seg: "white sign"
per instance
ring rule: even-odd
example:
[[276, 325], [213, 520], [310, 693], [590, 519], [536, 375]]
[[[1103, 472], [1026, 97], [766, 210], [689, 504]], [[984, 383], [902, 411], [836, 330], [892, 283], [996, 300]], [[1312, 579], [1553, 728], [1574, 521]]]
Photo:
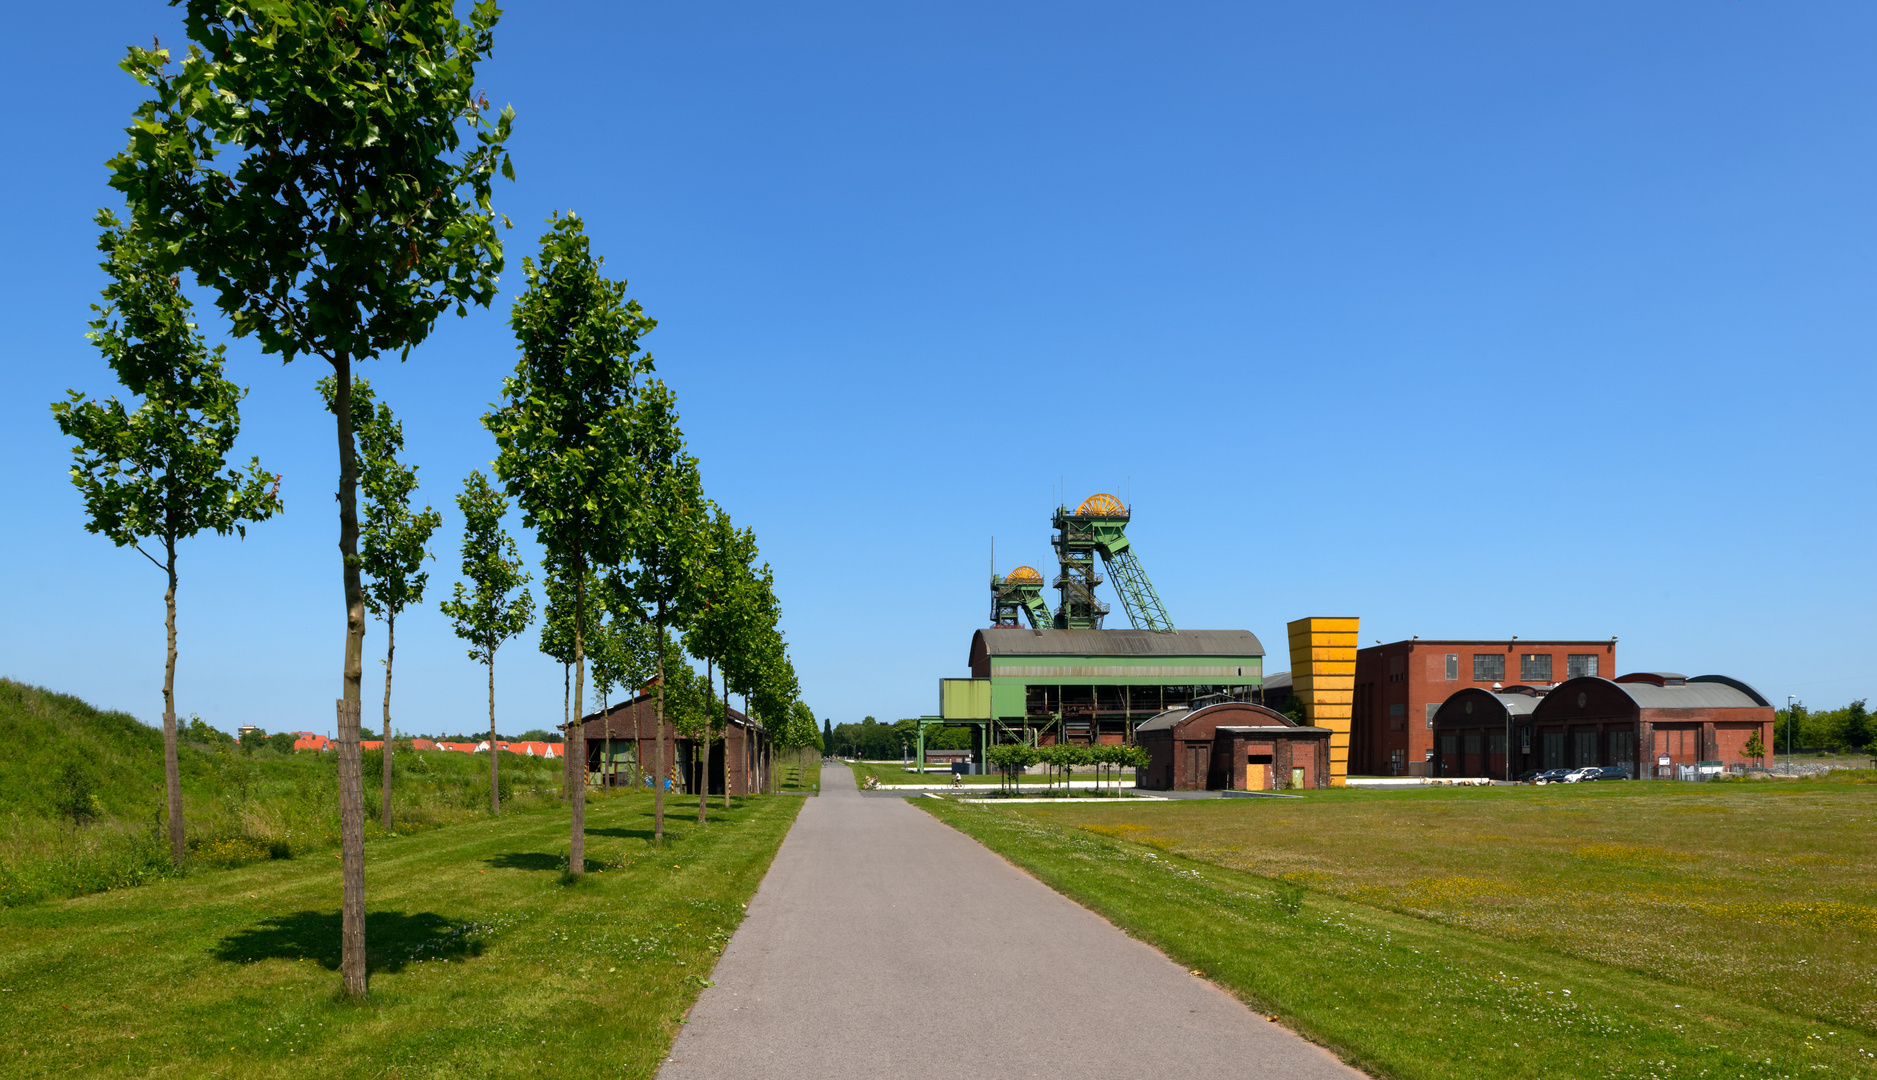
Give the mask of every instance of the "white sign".
[[1658, 756], [1658, 766], [1669, 766], [1672, 762], [1670, 756], [1666, 755]]

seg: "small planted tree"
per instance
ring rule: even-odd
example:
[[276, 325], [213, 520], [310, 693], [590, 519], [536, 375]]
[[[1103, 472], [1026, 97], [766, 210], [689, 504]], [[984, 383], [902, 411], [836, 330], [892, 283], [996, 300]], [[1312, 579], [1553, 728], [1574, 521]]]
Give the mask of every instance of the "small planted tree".
[[[161, 270], [148, 237], [101, 212], [103, 266], [110, 278], [90, 334], [126, 390], [142, 400], [130, 409], [115, 398], [100, 403], [77, 391], [51, 407], [61, 431], [76, 441], [71, 478], [86, 502], [87, 528], [145, 556], [165, 574], [166, 654], [163, 694], [165, 784], [171, 859], [180, 865], [186, 854], [178, 759], [174, 687], [177, 658], [177, 543], [204, 530], [245, 535], [245, 523], [266, 519], [279, 510], [278, 483], [252, 458], [246, 471], [227, 468], [225, 460], [239, 432], [239, 404], [245, 392], [223, 377], [223, 347], [208, 348], [190, 321], [191, 306], [173, 277]], [[165, 558], [159, 561], [141, 546], [146, 539], [160, 543]]]
[[1742, 749], [1743, 756], [1754, 760], [1757, 765], [1761, 763], [1766, 750], [1760, 731], [1756, 728], [1751, 732]]
[[[337, 728], [342, 876], [342, 992], [356, 1000], [366, 997], [363, 819], [359, 750], [365, 600], [359, 555], [351, 388], [353, 364], [391, 350], [409, 356], [444, 312], [492, 301], [503, 262], [490, 197], [496, 173], [512, 176], [505, 147], [513, 111], [492, 119], [475, 86], [478, 64], [491, 50], [498, 11], [493, 0], [480, 0], [459, 20], [453, 0], [410, 0], [396, 5], [322, 0], [252, 5], [212, 0], [183, 0], [191, 54], [174, 74], [167, 50], [132, 48], [122, 67], [153, 93], [136, 111], [126, 150], [110, 161], [112, 186], [122, 192], [170, 266], [189, 269], [216, 297], [237, 336], [255, 335], [264, 353], [322, 358], [334, 374], [339, 538], [346, 629]], [[217, 168], [216, 157], [231, 146], [231, 169]]]
[[664, 776], [666, 772], [666, 677], [671, 633], [686, 627], [699, 611], [704, 548], [705, 504], [696, 459], [686, 453], [672, 394], [661, 382], [653, 380], [642, 389], [633, 411], [634, 464], [638, 499], [627, 564], [615, 575], [617, 610], [631, 609], [652, 629], [657, 646], [658, 687], [656, 705], [655, 770], [661, 781], [654, 783], [654, 841], [662, 844], [664, 829]]
[[[381, 803], [382, 826], [389, 831], [393, 824], [392, 693], [396, 618], [407, 606], [422, 602], [428, 578], [422, 567], [432, 535], [441, 523], [441, 515], [429, 506], [413, 514], [410, 501], [418, 483], [416, 467], [397, 460], [404, 446], [402, 426], [386, 403], [376, 401], [367, 379], [354, 382], [355, 432], [359, 465], [359, 484], [366, 497], [360, 523], [362, 567], [367, 578], [364, 594], [368, 611], [386, 622], [385, 679], [382, 716], [384, 746]], [[336, 381], [328, 376], [317, 384], [329, 410], [336, 406]]]
[[[605, 278], [577, 216], [555, 217], [535, 259], [523, 260], [527, 286], [514, 305], [511, 321], [522, 355], [513, 375], [503, 382], [504, 403], [482, 418], [501, 450], [493, 468], [523, 510], [524, 519], [572, 588], [573, 720], [582, 715], [589, 573], [619, 566], [646, 526], [635, 409], [636, 380], [653, 366], [638, 341], [657, 324], [624, 295], [626, 283]], [[569, 873], [576, 877], [584, 873], [585, 749], [581, 727], [571, 723], [567, 745], [571, 795]]]
[[465, 521], [462, 551], [462, 572], [473, 587], [466, 589], [462, 581], [455, 584], [453, 598], [440, 604], [440, 610], [452, 620], [457, 636], [470, 643], [468, 657], [486, 665], [488, 690], [491, 798], [491, 813], [499, 813], [499, 753], [496, 724], [493, 668], [497, 651], [506, 640], [522, 633], [533, 619], [533, 597], [524, 585], [529, 580], [513, 539], [501, 529], [501, 519], [507, 511], [507, 502], [479, 470], [465, 480], [465, 491], [456, 499]]

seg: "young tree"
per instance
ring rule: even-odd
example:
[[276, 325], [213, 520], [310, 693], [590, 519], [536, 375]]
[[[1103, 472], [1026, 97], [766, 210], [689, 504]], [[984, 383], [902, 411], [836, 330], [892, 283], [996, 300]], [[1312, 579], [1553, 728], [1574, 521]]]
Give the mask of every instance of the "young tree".
[[[88, 531], [104, 535], [120, 547], [132, 547], [166, 573], [166, 657], [163, 692], [165, 786], [172, 860], [180, 865], [186, 854], [178, 764], [174, 683], [177, 655], [176, 607], [178, 542], [205, 529], [245, 536], [245, 522], [264, 520], [281, 509], [277, 482], [252, 458], [245, 474], [224, 464], [239, 431], [239, 403], [246, 392], [222, 376], [224, 347], [207, 348], [190, 320], [191, 306], [174, 278], [157, 268], [148, 238], [104, 212], [96, 219], [105, 230], [99, 243], [110, 279], [89, 334], [127, 391], [143, 399], [133, 410], [114, 398], [101, 403], [75, 391], [51, 408], [62, 433], [76, 440], [71, 478], [85, 499]], [[160, 563], [140, 545], [145, 537], [161, 542], [166, 557]]]
[[[752, 648], [754, 680], [746, 694], [746, 703], [751, 703], [750, 714], [762, 718], [766, 727], [774, 731], [786, 724], [793, 704], [799, 696], [799, 685], [795, 671], [787, 655], [785, 640], [771, 617], [757, 634]], [[752, 770], [760, 770], [763, 762], [753, 759], [747, 763]], [[762, 573], [765, 585], [770, 572], [765, 564]]]
[[1765, 753], [1765, 745], [1759, 729], [1756, 728], [1751, 732], [1742, 749], [1743, 756], [1752, 759], [1758, 764], [1763, 758]]
[[[713, 667], [723, 673], [725, 685], [721, 724], [713, 721], [713, 727], [728, 727], [728, 693], [733, 659], [743, 647], [752, 628], [761, 624], [760, 599], [756, 593], [757, 582], [749, 565], [757, 553], [753, 531], [736, 528], [726, 512], [712, 504], [703, 536], [703, 562], [699, 576], [699, 611], [683, 638], [687, 652], [706, 661], [706, 683], [711, 681]], [[699, 793], [698, 822], [706, 822], [707, 782]], [[711, 740], [708, 733], [703, 743], [703, 767], [708, 778]], [[728, 808], [731, 793], [727, 760], [725, 764], [724, 806]]]
[[[172, 76], [168, 50], [132, 48], [121, 66], [154, 94], [135, 111], [128, 148], [110, 161], [112, 179], [171, 266], [188, 268], [211, 290], [239, 336], [256, 335], [264, 353], [323, 358], [334, 373], [341, 564], [346, 630], [337, 738], [343, 874], [342, 983], [355, 1001], [367, 995], [364, 928], [363, 805], [358, 753], [365, 604], [359, 557], [351, 376], [353, 363], [393, 349], [408, 357], [444, 311], [491, 303], [503, 262], [489, 197], [496, 172], [513, 178], [506, 150], [513, 110], [490, 122], [486, 98], [475, 94], [476, 65], [490, 52], [498, 12], [493, 0], [480, 0], [461, 21], [452, 0], [411, 0], [397, 5], [321, 0], [255, 5], [216, 0], [184, 0], [191, 54]], [[215, 167], [222, 147], [236, 147], [231, 170]]]
[[[402, 464], [397, 457], [404, 447], [402, 427], [387, 404], [375, 401], [368, 379], [354, 381], [354, 411], [360, 486], [367, 497], [361, 525], [361, 565], [366, 576], [365, 597], [368, 610], [386, 621], [385, 684], [382, 717], [384, 745], [380, 818], [386, 831], [393, 826], [392, 718], [391, 709], [396, 617], [405, 607], [422, 602], [428, 575], [421, 569], [431, 537], [441, 523], [441, 515], [429, 506], [414, 514], [409, 503], [418, 483], [416, 466]], [[335, 408], [336, 381], [328, 376], [317, 383], [329, 410]]]
[[496, 726], [493, 669], [496, 653], [503, 642], [522, 633], [533, 619], [533, 597], [524, 585], [531, 577], [525, 572], [514, 541], [500, 527], [508, 503], [479, 470], [465, 479], [465, 492], [456, 499], [465, 521], [462, 551], [462, 573], [474, 586], [466, 591], [463, 582], [456, 583], [452, 599], [439, 605], [441, 611], [452, 619], [457, 636], [471, 643], [468, 656], [487, 665], [492, 813], [499, 813], [499, 752]]
[[[605, 279], [578, 217], [554, 217], [536, 260], [524, 259], [527, 287], [514, 305], [511, 321], [523, 354], [514, 375], [504, 381], [504, 404], [482, 418], [500, 448], [494, 470], [524, 511], [524, 520], [573, 586], [574, 721], [582, 715], [589, 571], [618, 566], [635, 540], [643, 515], [634, 413], [635, 381], [652, 368], [651, 358], [640, 351], [639, 338], [657, 324], [625, 297], [625, 282]], [[570, 725], [566, 752], [579, 772], [571, 778], [570, 874], [584, 873], [585, 747], [579, 724]]]
[[705, 530], [705, 504], [696, 460], [686, 453], [671, 393], [660, 381], [652, 380], [642, 391], [634, 409], [634, 436], [639, 504], [627, 565], [615, 575], [618, 609], [631, 608], [652, 630], [658, 645], [658, 686], [656, 707], [655, 766], [661, 781], [654, 784], [654, 841], [663, 843], [664, 809], [666, 675], [670, 634], [687, 626], [699, 609]]

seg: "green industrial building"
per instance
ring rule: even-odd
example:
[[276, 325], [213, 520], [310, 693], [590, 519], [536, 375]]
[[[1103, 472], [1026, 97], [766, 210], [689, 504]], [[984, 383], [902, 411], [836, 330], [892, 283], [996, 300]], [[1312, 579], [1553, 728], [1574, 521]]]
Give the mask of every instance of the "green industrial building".
[[[1170, 709], [1211, 701], [1254, 698], [1262, 682], [1264, 648], [1254, 634], [1243, 630], [1177, 630], [1124, 532], [1131, 512], [1110, 495], [1095, 495], [1073, 510], [1059, 506], [1053, 517], [1055, 550], [1062, 570], [1053, 584], [1061, 598], [1054, 614], [1042, 598], [1043, 575], [1027, 565], [990, 579], [992, 627], [974, 632], [968, 662], [972, 677], [940, 679], [940, 712], [924, 721], [973, 728], [973, 747], [978, 763], [989, 746], [1007, 743], [1130, 743], [1137, 724]], [[1095, 572], [1097, 556], [1107, 570], [1133, 629], [1104, 629], [1102, 624], [1110, 609], [1094, 593], [1104, 579]]]

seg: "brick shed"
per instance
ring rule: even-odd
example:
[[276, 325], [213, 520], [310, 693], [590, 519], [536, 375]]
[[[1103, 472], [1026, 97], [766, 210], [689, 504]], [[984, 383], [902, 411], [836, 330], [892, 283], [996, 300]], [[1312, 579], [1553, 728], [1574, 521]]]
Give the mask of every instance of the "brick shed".
[[1763, 745], [1772, 747], [1774, 710], [1769, 701], [1744, 682], [1716, 674], [1689, 678], [1667, 673], [1636, 673], [1613, 680], [1591, 677], [1566, 680], [1541, 699], [1525, 724], [1517, 727], [1515, 750], [1519, 770], [1608, 764], [1627, 768], [1631, 776], [1674, 778], [1675, 768], [1712, 760], [1731, 765], [1749, 762], [1743, 750], [1752, 732], [1759, 731]]
[[1322, 788], [1330, 786], [1330, 729], [1300, 726], [1274, 710], [1247, 702], [1224, 702], [1195, 709], [1177, 708], [1157, 715], [1135, 728], [1135, 741], [1151, 753], [1151, 763], [1137, 771], [1137, 787], [1154, 790], [1268, 790], [1287, 787]]
[[[656, 758], [655, 741], [658, 730], [655, 695], [648, 692], [584, 718], [589, 782], [597, 786], [629, 785], [653, 771]], [[727, 729], [712, 743], [708, 794], [722, 794], [727, 780], [731, 794], [749, 794], [767, 784], [771, 750], [769, 734], [760, 723], [734, 709], [727, 709]], [[693, 738], [680, 735], [668, 718], [664, 724], [666, 774], [674, 789], [696, 795], [705, 782], [701, 777], [701, 744]]]

